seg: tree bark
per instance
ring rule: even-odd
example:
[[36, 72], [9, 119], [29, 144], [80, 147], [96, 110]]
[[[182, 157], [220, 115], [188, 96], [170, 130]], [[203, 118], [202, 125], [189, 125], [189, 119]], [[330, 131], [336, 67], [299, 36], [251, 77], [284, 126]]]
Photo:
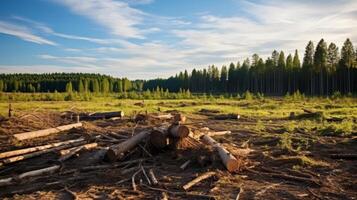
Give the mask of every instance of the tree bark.
[[90, 144], [81, 145], [83, 146], [74, 147], [67, 149], [66, 149], [59, 151], [59, 154], [62, 156], [67, 154], [71, 152], [71, 151], [76, 149], [77, 148], [83, 147], [83, 148], [87, 150], [92, 149], [97, 147], [99, 145], [96, 143], [88, 143]]
[[229, 172], [233, 172], [238, 170], [240, 166], [239, 161], [230, 153], [223, 147], [213, 139], [209, 136], [205, 135], [200, 138], [205, 142], [205, 143], [213, 146], [218, 152], [221, 159], [221, 160]]
[[16, 134], [14, 136], [16, 139], [20, 141], [34, 138], [47, 136], [52, 134], [67, 130], [69, 130], [73, 128], [81, 127], [82, 125], [82, 123], [74, 123], [76, 124], [72, 124], [56, 127], [57, 128], [52, 128], [41, 130], [29, 132], [27, 132]]
[[207, 172], [197, 177], [183, 186], [183, 189], [186, 190], [190, 189], [191, 187], [195, 185], [201, 181], [209, 178], [215, 175], [217, 173], [213, 172]]
[[187, 126], [183, 125], [173, 125], [169, 128], [169, 132], [171, 136], [179, 138], [183, 138], [188, 136], [190, 132], [190, 130]]
[[148, 131], [143, 131], [137, 134], [125, 141], [119, 144], [111, 146], [109, 149], [106, 154], [107, 158], [111, 161], [114, 161], [121, 158], [124, 154], [126, 152], [130, 150], [134, 147], [139, 143], [150, 135], [150, 132]]
[[55, 165], [53, 166], [37, 170], [35, 170], [23, 173], [17, 176], [4, 179], [1, 179], [0, 182], [0, 186], [3, 186], [15, 184], [17, 181], [18, 180], [24, 179], [30, 177], [37, 176], [49, 173], [52, 173], [60, 169], [60, 165]]
[[82, 141], [84, 141], [84, 138], [80, 138], [78, 139], [65, 141], [63, 142], [54, 143], [40, 146], [33, 147], [22, 149], [15, 150], [6, 152], [0, 153], [0, 159], [6, 158], [14, 156], [22, 155], [23, 154], [30, 153], [47, 149], [60, 146], [63, 145], [74, 143]]
[[153, 128], [155, 129], [151, 131], [150, 138], [150, 142], [155, 148], [160, 149], [164, 148], [169, 145], [169, 143], [168, 132], [167, 127], [159, 127], [157, 128]]
[[86, 141], [79, 141], [81, 142], [71, 143], [67, 144], [49, 149], [47, 149], [40, 151], [31, 153], [18, 156], [8, 158], [1, 161], [0, 162], [0, 166], [4, 164], [14, 163], [15, 162], [31, 158], [39, 156], [47, 153], [64, 149], [76, 146], [81, 145], [86, 143]]
[[91, 144], [87, 144], [77, 147], [70, 149], [72, 150], [68, 150], [65, 152], [61, 152], [64, 153], [60, 155], [63, 155], [57, 160], [61, 162], [62, 162], [70, 158], [77, 153], [82, 150], [85, 149], [87, 150], [90, 149], [97, 147], [98, 144], [96, 143], [89, 143]]

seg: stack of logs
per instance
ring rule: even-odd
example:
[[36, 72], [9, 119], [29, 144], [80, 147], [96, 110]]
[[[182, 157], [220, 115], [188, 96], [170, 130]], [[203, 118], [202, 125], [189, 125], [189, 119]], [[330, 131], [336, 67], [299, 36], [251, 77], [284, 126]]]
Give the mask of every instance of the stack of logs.
[[[124, 141], [101, 149], [99, 152], [107, 159], [112, 162], [120, 160], [126, 154], [136, 147], [140, 145], [141, 142], [146, 141], [155, 148], [160, 150], [165, 149], [175, 148], [178, 142], [186, 138], [195, 139], [190, 136], [191, 132], [190, 127], [185, 124], [186, 120], [185, 116], [181, 114], [169, 115], [163, 117], [159, 115], [156, 115], [158, 119], [163, 119], [171, 118], [171, 124], [161, 126], [153, 128], [150, 130], [144, 130], [136, 134], [129, 138], [124, 137]], [[0, 167], [3, 167], [12, 163], [40, 156], [41, 155], [52, 152], [58, 152], [59, 156], [58, 161], [61, 163], [79, 153], [80, 151], [98, 148], [98, 144], [95, 142], [90, 142], [83, 137], [79, 137], [81, 138], [59, 142], [21, 149], [0, 153]], [[200, 138], [203, 143], [212, 146], [218, 153], [223, 164], [229, 172], [237, 171], [240, 167], [240, 161], [211, 137], [213, 135], [230, 133], [228, 130], [223, 132], [210, 132], [203, 134]], [[18, 141], [30, 140], [34, 138], [43, 137], [75, 128], [82, 127], [82, 122], [76, 123], [43, 130], [21, 133], [13, 135], [14, 139]], [[14, 177], [0, 179], [0, 186], [4, 186], [14, 184], [19, 180], [38, 175], [54, 173], [60, 169], [60, 165], [57, 164], [52, 166], [23, 173]], [[102, 118], [117, 116], [119, 114], [122, 118], [123, 114], [121, 112], [109, 113], [92, 114], [89, 116], [99, 116]], [[191, 162], [189, 161], [180, 167], [183, 168]]]

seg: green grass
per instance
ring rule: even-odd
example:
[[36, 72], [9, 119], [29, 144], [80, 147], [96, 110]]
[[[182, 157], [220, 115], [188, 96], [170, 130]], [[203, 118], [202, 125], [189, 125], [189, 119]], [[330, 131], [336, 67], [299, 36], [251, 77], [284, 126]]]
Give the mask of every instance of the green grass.
[[[218, 110], [222, 113], [236, 113], [242, 116], [252, 118], [258, 121], [253, 128], [260, 132], [264, 132], [265, 120], [273, 120], [286, 119], [281, 124], [287, 133], [291, 134], [298, 128], [312, 134], [316, 133], [321, 135], [332, 134], [344, 136], [350, 136], [357, 129], [354, 123], [357, 117], [357, 99], [344, 97], [331, 99], [327, 98], [319, 98], [315, 97], [311, 98], [306, 97], [294, 98], [273, 98], [265, 97], [241, 99], [218, 96], [216, 98], [212, 96], [205, 98], [194, 97], [191, 99], [167, 99], [149, 100], [119, 99], [117, 95], [112, 94], [108, 95], [95, 95], [91, 94], [87, 97], [76, 94], [74, 96], [75, 101], [67, 101], [63, 100], [57, 101], [47, 101], [41, 100], [47, 96], [63, 95], [65, 94], [44, 93], [46, 94], [25, 94], [17, 93], [15, 100], [11, 100], [12, 107], [14, 111], [24, 111], [39, 110], [66, 111], [70, 110], [91, 112], [98, 111], [114, 111], [123, 110], [127, 116], [139, 111], [158, 112], [159, 107], [161, 111], [172, 110], [177, 110], [184, 113], [196, 113], [202, 109], [211, 109]], [[304, 113], [303, 108], [320, 112], [323, 117], [319, 120], [315, 119], [302, 119], [288, 120], [289, 114], [293, 111], [296, 115]], [[6, 116], [8, 112], [9, 99], [4, 98], [0, 98], [0, 114]], [[325, 119], [333, 117], [343, 119], [343, 122], [327, 122]], [[145, 101], [143, 107], [134, 104]]]

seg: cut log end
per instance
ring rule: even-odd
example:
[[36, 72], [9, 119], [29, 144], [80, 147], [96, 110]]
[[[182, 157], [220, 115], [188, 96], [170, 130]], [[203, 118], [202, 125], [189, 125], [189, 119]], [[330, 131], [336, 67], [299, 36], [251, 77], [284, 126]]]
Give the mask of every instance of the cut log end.
[[233, 159], [228, 159], [226, 165], [227, 170], [230, 172], [234, 172], [239, 170], [239, 162], [235, 159], [231, 158]]
[[154, 130], [151, 132], [150, 139], [150, 143], [156, 148], [161, 149], [166, 147], [169, 143], [169, 141], [166, 133], [163, 132], [158, 130]]
[[111, 162], [113, 162], [120, 158], [120, 155], [119, 157], [113, 149], [108, 149], [108, 151], [106, 153], [106, 158]]

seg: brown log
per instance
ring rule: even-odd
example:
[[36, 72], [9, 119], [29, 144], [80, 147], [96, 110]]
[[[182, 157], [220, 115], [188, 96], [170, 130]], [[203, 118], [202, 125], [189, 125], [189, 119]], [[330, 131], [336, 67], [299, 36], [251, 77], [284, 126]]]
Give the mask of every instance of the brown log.
[[168, 132], [167, 127], [157, 127], [159, 128], [155, 128], [151, 131], [150, 138], [150, 142], [155, 148], [160, 149], [164, 148], [169, 145], [169, 143]]
[[205, 135], [200, 138], [205, 142], [205, 143], [213, 146], [218, 152], [221, 159], [221, 160], [229, 172], [237, 171], [239, 168], [239, 161], [230, 153], [223, 147], [217, 142], [209, 136], [207, 135]]
[[70, 158], [74, 155], [81, 151], [81, 150], [86, 149], [86, 150], [91, 149], [97, 147], [98, 144], [96, 143], [89, 143], [91, 144], [86, 144], [81, 146], [72, 148], [71, 150], [67, 150], [64, 154], [64, 151], [62, 155], [58, 160], [58, 161], [62, 162]]
[[186, 121], [186, 116], [183, 115], [179, 113], [175, 115], [174, 116], [174, 123], [181, 124], [185, 123]]
[[174, 118], [173, 117], [173, 115], [169, 114], [163, 114], [159, 115], [151, 115], [148, 117], [155, 119], [162, 120], [166, 120]]
[[213, 172], [207, 172], [197, 177], [183, 186], [183, 189], [186, 190], [187, 190], [201, 181], [209, 178], [215, 175], [217, 173]]
[[225, 120], [232, 119], [236, 120], [240, 118], [240, 115], [236, 114], [221, 114], [223, 115], [218, 115], [214, 116], [214, 119], [219, 120]]
[[23, 160], [39, 156], [47, 153], [64, 149], [72, 147], [81, 145], [86, 143], [86, 141], [78, 141], [80, 142], [66, 144], [64, 145], [52, 148], [39, 151], [31, 153], [18, 156], [7, 158], [1, 161], [0, 162], [0, 166], [3, 164], [7, 164], [12, 163]]
[[231, 134], [231, 131], [217, 131], [213, 132], [209, 132], [205, 135], [212, 136], [218, 136], [227, 134]]
[[133, 148], [143, 140], [149, 136], [151, 132], [147, 131], [143, 131], [139, 133], [130, 138], [123, 142], [119, 144], [114, 145], [110, 147], [106, 154], [107, 158], [111, 161], [114, 161], [121, 158], [124, 154], [126, 152], [132, 149]]
[[183, 125], [172, 125], [169, 129], [169, 131], [170, 135], [174, 137], [181, 138], [187, 137], [190, 133], [190, 129], [187, 126]]
[[5, 152], [0, 153], [0, 159], [16, 156], [28, 153], [30, 153], [47, 149], [60, 146], [63, 145], [74, 143], [82, 141], [84, 141], [84, 138], [80, 138], [78, 139], [65, 141], [63, 142], [59, 142], [45, 145], [33, 147], [22, 149], [15, 150], [11, 151]]
[[17, 176], [4, 179], [1, 179], [0, 182], [0, 186], [4, 186], [9, 185], [16, 184], [17, 181], [23, 179], [30, 177], [43, 175], [44, 174], [52, 173], [60, 169], [60, 165], [55, 165], [53, 166], [41, 169], [31, 171], [23, 173]]
[[99, 145], [96, 143], [88, 143], [90, 144], [86, 144], [78, 147], [69, 148], [69, 149], [60, 150], [59, 153], [62, 157], [63, 156], [70, 153], [71, 151], [76, 149], [77, 148], [81, 147], [86, 150], [89, 150], [97, 147]]
[[57, 133], [62, 131], [69, 130], [73, 128], [81, 127], [82, 125], [82, 123], [74, 123], [76, 124], [72, 124], [56, 127], [57, 128], [52, 128], [41, 130], [29, 132], [27, 132], [16, 134], [14, 136], [17, 140], [21, 141], [23, 140], [30, 139], [34, 138], [47, 136], [51, 134]]
[[151, 181], [151, 182], [153, 185], [157, 185], [158, 183], [158, 181], [152, 169], [150, 169], [149, 172], [149, 177]]
[[88, 117], [94, 119], [107, 119], [115, 117], [122, 117], [120, 118], [124, 117], [124, 112], [122, 111], [118, 111], [116, 112], [100, 112], [94, 113], [89, 115]]

